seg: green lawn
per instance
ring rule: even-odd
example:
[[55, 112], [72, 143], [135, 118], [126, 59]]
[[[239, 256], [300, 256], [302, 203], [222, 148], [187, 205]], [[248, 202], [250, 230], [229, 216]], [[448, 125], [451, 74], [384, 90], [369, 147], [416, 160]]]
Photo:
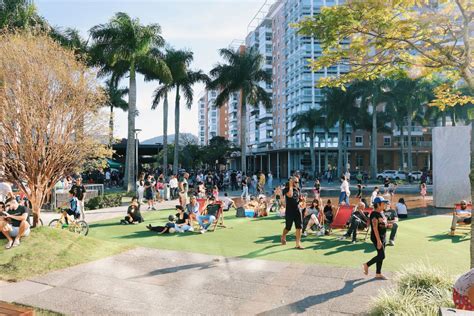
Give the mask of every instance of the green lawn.
[[33, 229], [30, 236], [22, 239], [21, 246], [7, 250], [4, 249], [5, 239], [0, 242], [0, 280], [11, 281], [17, 281], [59, 269], [99, 259], [119, 253], [130, 248], [128, 245], [101, 240], [89, 237], [85, 237], [65, 231], [44, 227]]
[[[154, 225], [164, 224], [171, 211], [162, 211], [153, 213], [147, 213], [145, 217], [146, 222], [138, 225], [118, 225], [118, 219], [105, 221], [91, 225], [90, 236], [96, 238], [130, 245], [164, 249], [177, 250], [243, 258], [256, 258], [272, 260], [354, 267], [358, 268], [360, 264], [371, 258], [375, 253], [371, 242], [360, 242], [354, 245], [347, 241], [340, 241], [336, 238], [343, 233], [338, 230], [331, 236], [318, 237], [314, 236], [306, 237], [304, 241], [305, 250], [294, 249], [294, 234], [289, 235], [286, 247], [279, 244], [281, 231], [283, 227], [283, 220], [273, 215], [263, 219], [236, 218], [233, 212], [228, 213], [226, 220], [227, 229], [219, 228], [214, 232], [210, 232], [206, 234], [189, 233], [168, 235], [158, 235], [147, 230], [144, 226], [150, 223]], [[421, 262], [441, 267], [452, 273], [460, 273], [469, 269], [469, 235], [451, 237], [446, 235], [452, 218], [445, 216], [433, 216], [413, 218], [401, 221], [395, 247], [388, 247], [384, 264], [385, 269], [395, 271], [407, 264]]]

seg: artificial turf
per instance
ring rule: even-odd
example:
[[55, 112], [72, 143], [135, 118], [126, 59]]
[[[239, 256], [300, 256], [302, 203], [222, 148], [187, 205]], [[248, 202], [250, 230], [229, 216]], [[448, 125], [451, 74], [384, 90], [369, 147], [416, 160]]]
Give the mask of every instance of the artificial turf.
[[[136, 246], [193, 252], [232, 257], [251, 258], [359, 268], [361, 264], [375, 255], [375, 251], [369, 239], [364, 243], [362, 233], [358, 237], [363, 240], [353, 245], [349, 240], [340, 241], [336, 239], [344, 232], [336, 229], [331, 236], [315, 236], [303, 237], [304, 250], [294, 249], [294, 233], [289, 233], [287, 246], [280, 245], [280, 236], [285, 220], [273, 214], [266, 218], [252, 219], [235, 217], [235, 212], [227, 212], [225, 219], [226, 228], [219, 228], [214, 232], [204, 234], [192, 233], [161, 235], [148, 231], [144, 226], [148, 224], [162, 225], [166, 222], [168, 215], [175, 212], [171, 211], [159, 211], [145, 214], [145, 223], [134, 225], [120, 225], [118, 219], [104, 221], [92, 224], [89, 235], [95, 238]], [[443, 268], [454, 275], [469, 270], [469, 245], [470, 236], [462, 233], [453, 237], [447, 235], [451, 220], [450, 216], [429, 216], [405, 219], [400, 221], [395, 247], [387, 247], [384, 269], [394, 271], [402, 269], [404, 265], [421, 262]]]

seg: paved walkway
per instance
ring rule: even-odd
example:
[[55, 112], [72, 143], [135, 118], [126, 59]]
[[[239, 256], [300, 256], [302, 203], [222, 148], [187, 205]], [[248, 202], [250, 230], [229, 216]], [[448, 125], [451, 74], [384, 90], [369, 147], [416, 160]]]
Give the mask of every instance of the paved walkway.
[[367, 312], [371, 297], [377, 295], [379, 289], [391, 285], [390, 281], [380, 281], [365, 277], [360, 270], [249, 259], [240, 259], [181, 252], [142, 248], [138, 248], [112, 257], [50, 273], [43, 276], [13, 284], [0, 283], [0, 300], [30, 305], [70, 315], [212, 315], [277, 315], [298, 314], [321, 315], [352, 315]]
[[[85, 216], [86, 220], [89, 224], [95, 222], [125, 216], [127, 211], [128, 206], [121, 206], [119, 207], [107, 208], [95, 210], [86, 211]], [[179, 204], [177, 200], [172, 200], [170, 201], [165, 201], [155, 204], [157, 209], [157, 210], [174, 209], [175, 205]], [[46, 226], [51, 220], [59, 217], [59, 214], [54, 212], [42, 212], [41, 217]], [[148, 207], [144, 204], [141, 208], [143, 213], [149, 212], [145, 209]]]

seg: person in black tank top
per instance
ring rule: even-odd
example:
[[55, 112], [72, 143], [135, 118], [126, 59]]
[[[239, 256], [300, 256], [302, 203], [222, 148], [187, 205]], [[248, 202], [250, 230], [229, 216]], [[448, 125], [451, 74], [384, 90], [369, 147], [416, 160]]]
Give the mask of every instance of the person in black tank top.
[[298, 186], [299, 181], [297, 177], [292, 177], [283, 192], [286, 202], [285, 219], [286, 223], [281, 237], [281, 241], [282, 245], [286, 245], [286, 236], [291, 229], [293, 224], [295, 224], [296, 234], [296, 249], [304, 249], [301, 243], [302, 227], [303, 221], [302, 214], [299, 208], [300, 192]]
[[364, 274], [368, 275], [368, 270], [371, 265], [376, 264], [376, 278], [381, 279], [386, 279], [381, 273], [382, 265], [385, 258], [385, 253], [384, 251], [385, 247], [387, 224], [387, 220], [383, 213], [385, 206], [388, 201], [381, 197], [376, 197], [373, 202], [374, 207], [374, 211], [370, 214], [371, 236], [371, 240], [377, 252], [376, 256], [366, 263], [363, 264]]

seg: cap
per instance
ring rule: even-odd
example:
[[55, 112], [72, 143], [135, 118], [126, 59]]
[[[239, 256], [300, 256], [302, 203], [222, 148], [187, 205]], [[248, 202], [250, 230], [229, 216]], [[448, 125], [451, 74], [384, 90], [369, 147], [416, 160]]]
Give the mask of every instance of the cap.
[[389, 201], [384, 199], [383, 197], [376, 197], [373, 202], [373, 204], [384, 203], [389, 203]]

